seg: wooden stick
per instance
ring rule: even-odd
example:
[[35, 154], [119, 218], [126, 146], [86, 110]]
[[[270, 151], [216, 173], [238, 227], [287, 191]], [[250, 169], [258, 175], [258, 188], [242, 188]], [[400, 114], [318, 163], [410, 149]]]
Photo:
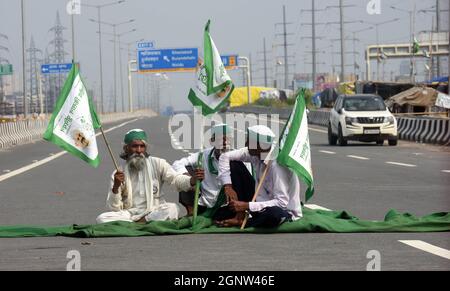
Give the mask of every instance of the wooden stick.
[[[272, 160], [270, 160], [266, 167], [260, 180], [256, 190], [252, 199], [252, 202], [255, 202], [258, 195], [265, 179], [269, 168], [272, 162]], [[241, 230], [244, 229], [247, 223], [249, 216], [249, 212], [247, 211], [243, 222], [241, 226]]]
[[113, 161], [114, 165], [116, 169], [116, 171], [119, 171], [119, 168], [116, 160], [113, 154], [108, 141], [106, 137], [102, 127], [100, 127], [100, 130], [103, 137], [108, 150]]
[[[200, 192], [201, 181], [196, 180], [196, 185], [194, 199], [193, 219], [192, 226], [193, 227], [195, 226], [198, 213], [198, 203]], [[204, 123], [204, 119], [201, 108], [198, 113], [200, 114], [201, 120], [201, 125], [200, 148], [199, 159], [197, 162], [197, 167], [199, 163], [200, 164], [203, 169], [203, 160], [202, 162], [203, 157], [201, 153], [203, 152], [204, 132], [203, 134]]]
[[198, 204], [200, 189], [201, 181], [198, 181], [197, 179], [196, 183], [194, 199], [193, 219], [192, 227], [194, 227], [195, 226], [198, 212]]

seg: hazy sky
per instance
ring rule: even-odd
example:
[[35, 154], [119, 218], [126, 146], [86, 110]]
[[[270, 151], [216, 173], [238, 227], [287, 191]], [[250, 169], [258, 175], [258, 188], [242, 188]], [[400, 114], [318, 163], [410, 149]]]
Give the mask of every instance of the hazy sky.
[[[300, 38], [310, 36], [310, 26], [300, 26], [305, 22], [311, 22], [311, 15], [301, 9], [311, 9], [311, 0], [229, 0], [225, 1], [209, 0], [128, 0], [124, 3], [102, 9], [102, 20], [106, 22], [122, 22], [133, 18], [136, 22], [118, 27], [117, 32], [124, 32], [136, 28], [137, 32], [123, 36], [122, 41], [129, 42], [141, 39], [154, 40], [158, 48], [190, 47], [202, 47], [203, 28], [208, 19], [212, 19], [211, 34], [221, 54], [238, 54], [245, 57], [251, 54], [254, 67], [254, 82], [261, 85], [262, 81], [262, 52], [262, 43], [265, 36], [269, 53], [270, 68], [275, 62], [275, 58], [283, 56], [282, 48], [276, 45], [282, 44], [282, 38], [275, 35], [282, 32], [282, 27], [274, 24], [282, 22], [282, 6], [286, 4], [287, 20], [293, 24], [288, 25], [288, 32], [294, 34], [289, 37], [289, 53], [295, 60], [295, 67], [290, 67], [290, 72], [310, 73], [311, 65], [304, 62], [311, 62], [310, 54], [304, 53], [311, 50], [311, 40]], [[436, 0], [380, 0], [382, 7], [381, 15], [367, 15], [366, 6], [369, 0], [345, 0], [345, 5], [356, 5], [345, 9], [345, 21], [362, 20], [368, 22], [380, 22], [397, 18], [402, 18], [397, 23], [380, 27], [380, 43], [408, 43], [410, 38], [408, 13], [391, 10], [391, 4], [403, 9], [428, 9], [436, 4]], [[27, 48], [32, 34], [38, 48], [44, 50], [55, 35], [48, 31], [55, 23], [56, 11], [59, 11], [62, 23], [67, 29], [64, 33], [66, 41], [65, 48], [68, 53], [67, 61], [71, 60], [71, 43], [70, 18], [66, 11], [66, 0], [25, 0], [25, 14], [26, 46]], [[82, 73], [87, 80], [88, 86], [98, 94], [99, 90], [99, 72], [98, 25], [88, 20], [97, 17], [97, 9], [82, 7], [81, 15], [75, 16], [77, 60], [81, 63]], [[10, 53], [0, 52], [1, 56], [9, 59], [17, 72], [21, 72], [21, 41], [20, 0], [0, 0], [0, 33], [8, 35], [9, 41], [0, 38], [0, 45], [9, 47]], [[170, 103], [178, 109], [188, 108], [187, 94], [194, 77], [194, 73], [171, 73], [161, 102], [164, 107]], [[331, 39], [339, 38], [339, 25], [323, 25], [317, 27], [317, 35], [325, 38], [317, 43], [318, 50], [325, 50], [327, 54], [319, 54], [318, 58], [320, 72], [330, 72], [332, 61]], [[104, 88], [105, 98], [110, 95], [113, 84], [113, 45], [108, 34], [103, 36]], [[358, 62], [365, 71], [363, 59], [363, 47], [376, 42], [375, 30], [359, 33], [356, 50], [360, 52]], [[416, 32], [430, 30], [433, 13], [418, 13], [416, 17]], [[339, 20], [338, 8], [317, 12], [317, 22], [333, 22]], [[350, 32], [366, 28], [370, 24], [345, 24], [347, 36], [351, 36]], [[340, 4], [338, 0], [316, 0], [316, 9]], [[124, 94], [127, 94], [126, 79], [126, 52], [122, 51], [124, 74]], [[442, 28], [448, 31], [448, 12], [442, 12], [441, 23]], [[241, 72], [235, 71], [230, 74], [238, 86], [242, 84]], [[81, 0], [82, 3], [97, 4], [109, 3], [109, 0]], [[385, 69], [398, 71], [398, 62], [393, 62]], [[441, 0], [442, 9], [448, 9], [449, 1]], [[353, 55], [348, 54], [346, 64], [353, 64]], [[102, 26], [103, 32], [111, 33], [112, 29], [108, 26]], [[346, 42], [347, 51], [353, 51], [352, 42]], [[334, 62], [338, 65], [340, 61], [339, 55], [334, 55]], [[339, 52], [339, 43], [335, 42], [334, 52]], [[272, 82], [274, 71], [269, 80]], [[348, 66], [347, 71], [354, 70]]]

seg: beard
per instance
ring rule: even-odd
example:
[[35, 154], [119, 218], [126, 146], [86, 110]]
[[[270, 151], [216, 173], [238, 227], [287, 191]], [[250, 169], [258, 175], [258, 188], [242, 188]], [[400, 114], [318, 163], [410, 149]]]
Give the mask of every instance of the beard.
[[134, 172], [138, 172], [143, 170], [146, 164], [145, 161], [146, 158], [144, 154], [133, 154], [128, 158], [127, 163], [131, 171]]

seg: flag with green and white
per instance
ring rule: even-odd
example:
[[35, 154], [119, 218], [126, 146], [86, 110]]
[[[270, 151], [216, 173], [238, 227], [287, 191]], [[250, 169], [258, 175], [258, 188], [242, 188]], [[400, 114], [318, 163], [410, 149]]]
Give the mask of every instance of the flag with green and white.
[[417, 54], [418, 53], [420, 49], [420, 45], [419, 42], [416, 37], [414, 37], [413, 48], [413, 54]]
[[82, 159], [94, 167], [98, 166], [100, 162], [96, 139], [95, 129], [100, 128], [101, 126], [93, 105], [82, 80], [76, 64], [73, 64], [70, 72], [66, 80], [62, 91], [57, 101], [48, 126], [44, 135], [44, 139], [53, 143], [70, 153]]
[[195, 85], [190, 90], [188, 98], [194, 106], [201, 107], [203, 116], [210, 115], [220, 110], [226, 103], [234, 89], [234, 86], [231, 79], [226, 70], [221, 58], [220, 54], [213, 41], [209, 32], [210, 20], [207, 21], [204, 33], [204, 62], [198, 65], [197, 76]]
[[282, 165], [290, 169], [301, 179], [309, 186], [305, 195], [306, 202], [314, 195], [314, 182], [311, 164], [311, 156], [309, 138], [308, 126], [305, 101], [304, 96], [304, 90], [302, 89], [299, 93], [293, 110], [280, 138], [279, 146], [280, 150], [277, 159], [278, 164]]

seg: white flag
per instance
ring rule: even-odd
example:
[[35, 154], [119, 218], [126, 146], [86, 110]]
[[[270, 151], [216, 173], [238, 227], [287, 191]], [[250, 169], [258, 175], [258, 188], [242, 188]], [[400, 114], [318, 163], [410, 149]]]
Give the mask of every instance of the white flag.
[[62, 91], [56, 103], [55, 110], [52, 115], [51, 119], [44, 135], [44, 139], [57, 145], [72, 154], [87, 162], [94, 167], [98, 166], [100, 162], [96, 140], [95, 129], [101, 126], [94, 108], [81, 78], [76, 64], [73, 64]]
[[200, 64], [197, 73], [196, 83], [189, 93], [188, 98], [194, 106], [198, 106], [202, 108], [203, 115], [207, 115], [212, 114], [218, 111], [225, 105], [234, 89], [234, 86], [224, 66], [220, 55], [210, 35], [209, 30], [210, 21], [209, 20], [205, 27], [204, 38], [204, 62]]
[[277, 158], [279, 164], [287, 167], [297, 174], [308, 186], [306, 193], [306, 201], [310, 199], [314, 193], [314, 185], [312, 168], [311, 163], [311, 156], [306, 108], [304, 97], [304, 90], [301, 90], [298, 96], [292, 113], [281, 136], [280, 143], [280, 151]]

